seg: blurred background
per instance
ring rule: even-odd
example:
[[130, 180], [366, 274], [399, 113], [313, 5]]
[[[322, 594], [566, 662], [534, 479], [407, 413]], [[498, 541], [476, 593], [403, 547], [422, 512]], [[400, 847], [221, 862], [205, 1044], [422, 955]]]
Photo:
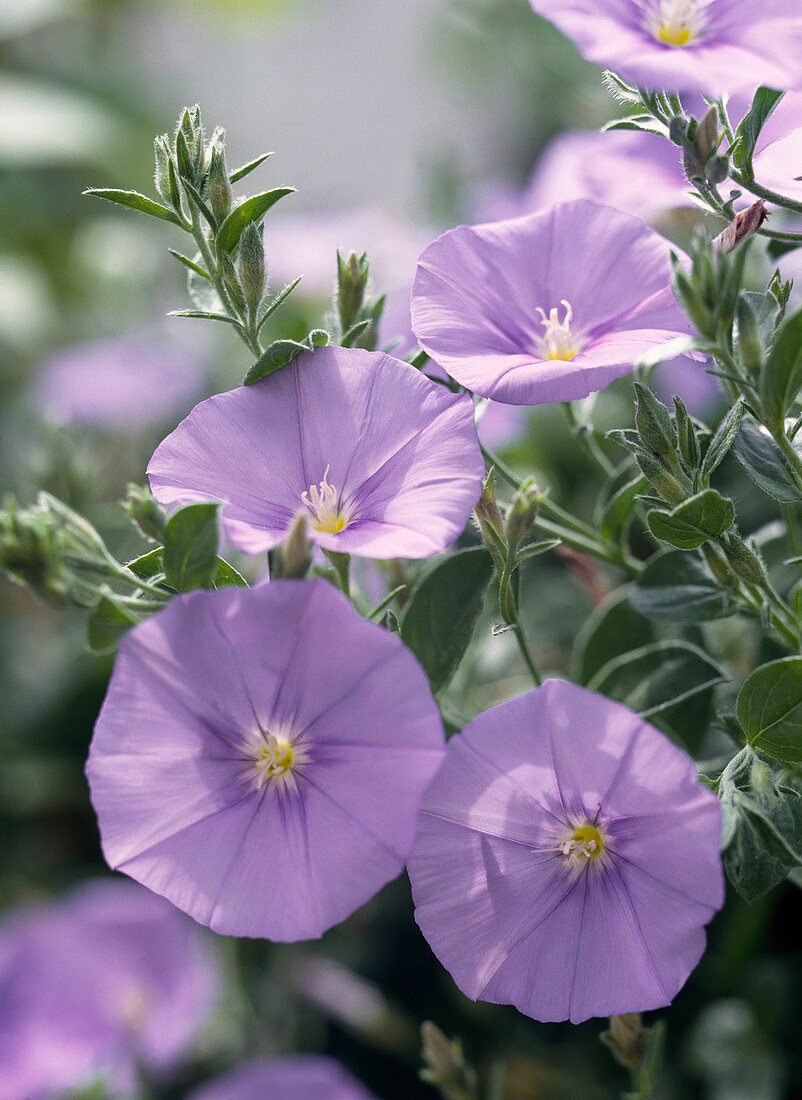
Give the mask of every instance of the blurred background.
[[[275, 289], [302, 273], [302, 284], [276, 318], [274, 333], [297, 338], [324, 321], [336, 272], [335, 249], [368, 251], [375, 289], [389, 293], [380, 345], [409, 351], [408, 295], [417, 255], [439, 232], [462, 221], [487, 220], [532, 209], [531, 174], [549, 140], [561, 130], [594, 130], [618, 112], [596, 70], [522, 0], [172, 0], [2, 0], [0, 7], [0, 488], [29, 505], [42, 487], [89, 515], [121, 558], [139, 552], [136, 534], [116, 502], [129, 481], [141, 482], [151, 450], [204, 395], [237, 385], [249, 365], [247, 353], [227, 331], [164, 314], [187, 306], [185, 273], [166, 248], [184, 248], [178, 229], [81, 195], [88, 186], [132, 188], [152, 195], [152, 136], [171, 129], [185, 104], [200, 103], [207, 128], [226, 127], [229, 166], [276, 151], [248, 182], [252, 191], [290, 184], [298, 189], [265, 220], [269, 274]], [[510, 1009], [467, 1002], [433, 957], [414, 924], [405, 877], [317, 943], [288, 946], [220, 939], [193, 927], [158, 938], [160, 955], [143, 968], [138, 936], [155, 944], [147, 922], [173, 919], [130, 892], [108, 894], [85, 883], [106, 875], [82, 772], [112, 659], [87, 652], [83, 615], [53, 610], [0, 578], [0, 993], [7, 997], [5, 1023], [0, 1009], [0, 1100], [42, 1095], [176, 1097], [250, 1056], [319, 1051], [334, 1056], [383, 1100], [435, 1096], [418, 1078], [420, 1021], [429, 1019], [463, 1040], [469, 1057], [508, 1100], [612, 1098], [627, 1082], [598, 1040], [599, 1025], [539, 1025]], [[734, 899], [712, 928], [712, 947], [670, 1011], [667, 1095], [761, 1100], [800, 1095], [800, 1055], [793, 1008], [800, 973], [797, 888], [790, 884], [749, 907]], [[558, 409], [488, 411], [485, 440], [583, 514], [600, 485]], [[71, 1070], [72, 1037], [59, 1054], [46, 1035], [14, 1031], [32, 1005], [57, 1030], [95, 986], [77, 963], [94, 949], [86, 930], [127, 920], [134, 947], [121, 947], [115, 930], [97, 966], [127, 993], [100, 1085], [86, 1078], [94, 1047], [86, 1037]], [[528, 627], [546, 667], [568, 671], [577, 632], [605, 591], [605, 576], [549, 554], [527, 590]], [[529, 686], [508, 642], [487, 632], [468, 654], [446, 703], [462, 719]], [[631, 418], [630, 391], [624, 382], [607, 391], [597, 412], [603, 427], [624, 426]], [[187, 1017], [171, 1048], [157, 1051], [144, 1032], [157, 1008]], [[27, 1045], [39, 1062], [60, 1061], [64, 1080], [42, 1093], [19, 1050]], [[587, 150], [539, 185], [556, 199], [595, 157]], [[65, 945], [54, 957], [74, 960], [74, 973], [41, 964], [40, 940]], [[683, 382], [698, 408], [715, 408], [715, 394], [699, 377]], [[182, 991], [189, 949], [199, 973], [191, 994]], [[674, 238], [686, 238], [692, 214], [674, 210]], [[169, 977], [156, 990], [153, 969]], [[772, 516], [750, 516], [753, 530]]]

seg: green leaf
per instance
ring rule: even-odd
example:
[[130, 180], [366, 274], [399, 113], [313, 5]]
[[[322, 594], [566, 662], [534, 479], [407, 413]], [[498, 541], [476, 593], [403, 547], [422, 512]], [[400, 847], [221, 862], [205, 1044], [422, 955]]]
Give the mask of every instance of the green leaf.
[[343, 347], [353, 347], [357, 341], [374, 322], [369, 318], [368, 319], [357, 322], [344, 333], [339, 344]]
[[745, 410], [743, 399], [739, 398], [722, 420], [712, 438], [705, 454], [700, 471], [702, 480], [706, 483], [712, 473], [717, 467], [729, 451], [738, 433]]
[[802, 861], [802, 799], [798, 790], [779, 783], [769, 766], [747, 745], [726, 767], [719, 780], [719, 792], [723, 815], [723, 859], [728, 876], [739, 893], [748, 901], [754, 900], [786, 877], [790, 868], [798, 867]]
[[771, 756], [788, 763], [802, 762], [802, 657], [788, 657], [762, 665], [749, 675], [739, 691], [736, 706], [736, 713], [749, 743]]
[[633, 130], [658, 134], [663, 137], [668, 137], [668, 128], [649, 114], [640, 114], [612, 121], [602, 127], [603, 131], [620, 130]]
[[171, 254], [190, 270], [206, 280], [210, 280], [210, 275], [199, 264], [177, 251], [172, 249], [167, 249]]
[[292, 340], [277, 340], [270, 344], [256, 361], [245, 376], [243, 384], [250, 385], [266, 377], [290, 363], [293, 359], [303, 352], [310, 350], [307, 346]]
[[213, 312], [205, 310], [177, 310], [168, 312], [168, 316], [180, 318], [187, 318], [213, 320], [231, 324], [240, 329], [243, 328], [241, 324], [236, 318], [220, 313]]
[[762, 491], [782, 503], [797, 503], [802, 501], [802, 493], [796, 484], [781, 450], [766, 431], [760, 429], [754, 420], [747, 418], [743, 423], [733, 446], [733, 453], [746, 472]]
[[152, 550], [128, 563], [126, 567], [139, 578], [147, 580], [163, 572], [162, 559], [162, 547], [157, 547]]
[[732, 594], [720, 585], [701, 556], [677, 550], [668, 550], [656, 554], [647, 564], [631, 597], [633, 606], [645, 614], [661, 620], [686, 622], [711, 620], [725, 617], [733, 613], [734, 605]]
[[759, 87], [755, 93], [750, 109], [740, 122], [735, 132], [735, 141], [731, 153], [733, 162], [737, 168], [751, 175], [752, 159], [757, 140], [765, 122], [782, 97], [783, 93], [766, 87]]
[[721, 496], [714, 489], [706, 489], [669, 511], [650, 511], [647, 518], [651, 530], [656, 537], [680, 549], [687, 550], [697, 548], [710, 538], [714, 538], [730, 528], [734, 520], [734, 507], [731, 501]]
[[763, 847], [767, 854], [787, 868], [802, 865], [802, 859], [799, 833], [802, 823], [800, 809], [802, 802], [798, 793], [786, 788], [770, 809], [739, 791], [736, 796], [736, 803], [742, 811], [750, 820], [750, 824], [760, 838]]
[[594, 675], [610, 660], [655, 641], [655, 628], [650, 620], [633, 608], [629, 600], [632, 590], [630, 585], [612, 593], [597, 606], [583, 625], [576, 640], [572, 670], [572, 679], [583, 685], [587, 685]]
[[494, 571], [491, 556], [482, 546], [459, 551], [444, 559], [425, 576], [413, 593], [402, 624], [401, 637], [422, 664], [429, 678], [433, 693], [444, 687], [455, 671], [468, 646], [483, 605], [484, 595]]
[[217, 570], [213, 582], [214, 588], [217, 589], [228, 586], [249, 587], [248, 583], [236, 569], [224, 559], [219, 557], [217, 559]]
[[184, 179], [183, 182], [190, 199], [196, 206], [212, 229], [217, 225], [214, 215], [198, 191], [188, 180]]
[[246, 176], [265, 161], [268, 158], [273, 155], [272, 151], [263, 154], [253, 160], [231, 172], [229, 176], [230, 183], [235, 183]]
[[265, 322], [283, 302], [295, 288], [301, 280], [302, 276], [298, 276], [295, 280], [285, 286], [267, 305], [264, 309], [259, 318], [257, 328], [257, 335], [260, 331]]
[[[531, 543], [526, 545], [517, 551], [515, 558], [516, 565], [554, 549], [561, 544], [561, 539], [546, 539]], [[495, 534], [490, 527], [491, 537]]]
[[87, 189], [82, 194], [95, 196], [110, 202], [121, 205], [175, 224], [181, 226], [182, 222], [173, 211], [159, 203], [137, 192], [113, 189]]
[[106, 594], [101, 596], [87, 620], [88, 642], [91, 651], [98, 653], [114, 652], [120, 640], [129, 629], [140, 621], [137, 615], [111, 594]]
[[787, 318], [778, 331], [772, 348], [760, 377], [758, 390], [765, 423], [772, 427], [782, 427], [786, 413], [790, 411], [802, 385], [802, 308]]
[[289, 194], [295, 192], [294, 188], [282, 187], [245, 199], [240, 205], [233, 209], [217, 231], [216, 238], [216, 244], [218, 251], [230, 252], [234, 250], [244, 229], [247, 225], [260, 220], [269, 209], [279, 200]]
[[[678, 740], [687, 748], [697, 748], [707, 726], [706, 707], [699, 707], [699, 697], [705, 695], [709, 704], [713, 688], [727, 679], [722, 669], [700, 649], [684, 641], [665, 641], [651, 643], [611, 659], [591, 678], [587, 686], [625, 704]], [[677, 717], [683, 718], [683, 703], [692, 707], [690, 730], [693, 744], [688, 744], [678, 728]]]
[[167, 522], [163, 555], [164, 572], [168, 584], [181, 593], [202, 587], [211, 588], [218, 571], [218, 551], [219, 533], [218, 516], [219, 504], [204, 502], [187, 506], [175, 513]]
[[734, 801], [726, 804], [722, 801], [725, 830], [731, 831], [731, 839], [723, 853], [724, 868], [732, 884], [743, 899], [750, 903], [763, 895], [787, 876], [788, 868], [768, 854], [764, 848], [761, 837], [749, 816], [743, 812], [743, 806]]

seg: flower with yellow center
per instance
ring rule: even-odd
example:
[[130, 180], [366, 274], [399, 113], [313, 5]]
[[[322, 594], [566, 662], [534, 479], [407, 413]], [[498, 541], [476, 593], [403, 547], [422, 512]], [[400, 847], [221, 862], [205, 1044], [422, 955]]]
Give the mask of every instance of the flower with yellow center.
[[694, 42], [698, 37], [701, 26], [700, 6], [698, 0], [658, 0], [650, 26], [651, 32], [657, 41], [673, 47], [684, 47]]
[[330, 465], [327, 465], [322, 481], [318, 485], [312, 484], [309, 489], [301, 494], [302, 501], [316, 519], [312, 525], [315, 530], [322, 532], [336, 534], [343, 530], [348, 524], [351, 518], [349, 509], [342, 507], [337, 489], [328, 482], [328, 477]]
[[259, 731], [253, 738], [247, 740], [244, 749], [250, 763], [248, 771], [256, 790], [261, 790], [268, 781], [280, 789], [288, 785], [294, 787], [296, 783], [298, 766], [308, 762], [309, 756], [305, 749], [295, 741], [290, 734]]
[[566, 361], [572, 359], [581, 349], [583, 342], [577, 338], [571, 333], [570, 324], [573, 318], [572, 308], [568, 300], [562, 299], [561, 303], [565, 311], [564, 319], [561, 323], [558, 318], [558, 307], [551, 308], [548, 317], [542, 308], [537, 307], [537, 311], [541, 316], [541, 322], [545, 330], [540, 342], [543, 359]]
[[572, 870], [578, 872], [591, 865], [599, 862], [603, 858], [607, 845], [602, 833], [596, 825], [587, 823], [574, 829], [559, 846], [559, 850], [566, 858], [566, 862]]

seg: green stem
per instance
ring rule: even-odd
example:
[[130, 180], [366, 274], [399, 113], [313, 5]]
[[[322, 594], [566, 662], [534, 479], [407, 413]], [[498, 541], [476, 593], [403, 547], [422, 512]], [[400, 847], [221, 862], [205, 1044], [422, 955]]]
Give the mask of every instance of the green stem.
[[543, 682], [542, 676], [539, 672], [532, 656], [520, 622], [516, 614], [516, 620], [512, 625], [519, 648], [523, 658], [532, 677], [536, 686], [541, 686]]
[[245, 327], [244, 320], [235, 308], [226, 289], [202, 226], [196, 209], [190, 198], [189, 203], [191, 211], [192, 223], [191, 232], [196, 242], [221, 302], [227, 314], [237, 322], [236, 329], [248, 348], [258, 359], [261, 355], [263, 350], [259, 340], [255, 333]]
[[[587, 554], [636, 576], [642, 571], [643, 565], [624, 551], [621, 547], [606, 541], [589, 525], [570, 514], [546, 496], [540, 503], [535, 525], [551, 536], [560, 538], [562, 542], [580, 552]], [[493, 465], [503, 479], [514, 489], [518, 490], [523, 482], [491, 451], [482, 444], [481, 448], [486, 461]]]
[[569, 401], [562, 404], [574, 437], [591, 460], [600, 466], [605, 476], [610, 477], [614, 476], [615, 468], [606, 456], [599, 443], [594, 430], [590, 427], [580, 423], [576, 415], [573, 403]]
[[731, 169], [730, 176], [732, 180], [757, 197], [764, 199], [793, 212], [802, 213], [802, 203], [785, 196], [761, 185], [738, 170]]
[[350, 584], [350, 555], [346, 553], [324, 550], [326, 556], [334, 568], [336, 572], [340, 588], [349, 600], [351, 599]]
[[773, 437], [781, 449], [790, 467], [795, 481], [800, 489], [802, 489], [802, 460], [783, 429], [778, 429], [772, 432]]

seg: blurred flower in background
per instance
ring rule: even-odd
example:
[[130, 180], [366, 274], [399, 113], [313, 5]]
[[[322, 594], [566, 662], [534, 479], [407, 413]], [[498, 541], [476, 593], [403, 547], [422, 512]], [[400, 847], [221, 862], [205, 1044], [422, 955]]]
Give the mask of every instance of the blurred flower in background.
[[205, 373], [192, 349], [178, 339], [175, 333], [165, 336], [163, 332], [155, 331], [149, 335], [144, 333], [78, 345], [60, 351], [42, 366], [33, 383], [32, 399], [47, 419], [56, 423], [98, 427], [110, 432], [132, 433], [145, 428], [168, 426], [186, 412], [201, 393], [206, 383]]
[[192, 1092], [188, 1100], [296, 1100], [375, 1100], [372, 1094], [333, 1059], [313, 1056], [301, 1056], [292, 1058], [254, 1060]]
[[137, 1092], [138, 1066], [157, 1079], [169, 1076], [189, 1054], [219, 995], [219, 979], [210, 944], [201, 930], [169, 903], [128, 880], [88, 880], [59, 901], [10, 913], [0, 928], [0, 1099], [7, 1100], [48, 1100], [60, 1091], [88, 1084], [94, 1078], [105, 1081], [116, 1098]]

